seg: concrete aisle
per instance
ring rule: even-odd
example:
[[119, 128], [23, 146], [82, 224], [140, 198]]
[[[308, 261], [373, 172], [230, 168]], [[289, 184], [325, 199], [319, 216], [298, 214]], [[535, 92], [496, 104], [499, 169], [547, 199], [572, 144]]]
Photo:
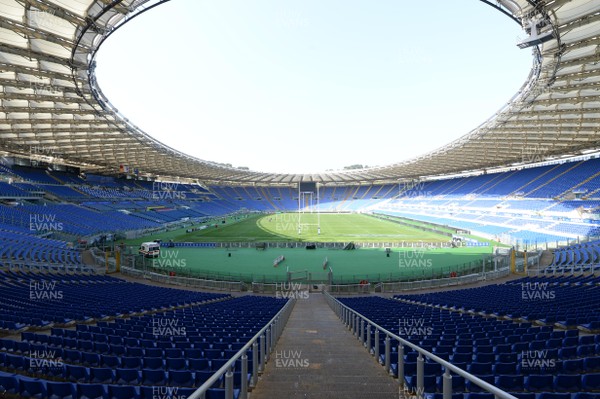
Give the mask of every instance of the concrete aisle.
[[399, 389], [395, 380], [386, 374], [384, 370], [349, 331], [345, 327], [327, 304], [323, 295], [315, 292], [306, 299], [298, 299], [288, 321], [287, 325], [270, 358], [256, 388], [250, 395], [251, 399], [299, 398], [312, 399], [327, 399], [331, 398], [348, 399], [399, 399]]

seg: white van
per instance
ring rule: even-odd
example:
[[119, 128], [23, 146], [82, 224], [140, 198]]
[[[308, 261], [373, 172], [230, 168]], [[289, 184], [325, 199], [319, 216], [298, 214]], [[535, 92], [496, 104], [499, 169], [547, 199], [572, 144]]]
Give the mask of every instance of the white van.
[[140, 254], [147, 258], [155, 258], [159, 256], [160, 254], [160, 244], [156, 242], [144, 242], [146, 243], [142, 243], [139, 249], [139, 254]]

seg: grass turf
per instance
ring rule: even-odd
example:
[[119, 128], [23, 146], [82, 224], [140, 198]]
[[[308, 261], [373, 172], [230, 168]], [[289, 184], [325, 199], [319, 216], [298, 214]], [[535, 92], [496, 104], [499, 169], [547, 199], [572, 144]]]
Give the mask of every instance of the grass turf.
[[[396, 249], [387, 257], [384, 249], [360, 249], [352, 251], [321, 249], [310, 251], [303, 249], [269, 249], [261, 252], [255, 249], [191, 248], [162, 249], [161, 257], [155, 260], [145, 259], [145, 266], [160, 272], [174, 271], [178, 275], [240, 281], [285, 281], [287, 277], [286, 270], [298, 271], [297, 277], [310, 275], [311, 279], [325, 281], [330, 266], [336, 283], [357, 282], [364, 279], [375, 281], [413, 280], [448, 275], [452, 270], [461, 274], [472, 272], [474, 266], [491, 253], [491, 247], [424, 250], [420, 249]], [[165, 241], [172, 239], [177, 242], [348, 242], [404, 242], [406, 246], [415, 245], [420, 246], [419, 242], [447, 242], [449, 237], [361, 214], [312, 214], [283, 213], [267, 215], [244, 215], [212, 220], [206, 228], [189, 233], [184, 229], [170, 231], [148, 237], [127, 241], [129, 245], [137, 246], [142, 242], [159, 238]], [[273, 267], [273, 260], [282, 254], [286, 259], [277, 267]], [[327, 268], [322, 268], [326, 257], [328, 261]], [[297, 228], [300, 222], [301, 226], [300, 235]], [[317, 221], [320, 225], [320, 235], [317, 226]]]
[[[161, 239], [165, 241], [172, 239], [179, 242], [288, 242], [294, 241], [315, 242], [416, 242], [422, 241], [431, 242], [448, 242], [449, 237], [398, 224], [393, 222], [374, 218], [363, 214], [302, 214], [300, 220], [303, 226], [299, 235], [298, 228], [299, 217], [297, 213], [279, 213], [281, 214], [240, 216], [214, 220], [208, 228], [190, 233], [186, 233], [186, 229], [181, 229], [127, 241], [128, 245], [137, 245], [149, 239]], [[316, 225], [320, 218], [320, 235]], [[222, 220], [227, 221], [223, 225]]]
[[[211, 279], [243, 281], [249, 282], [254, 281], [285, 281], [287, 277], [286, 270], [298, 272], [298, 277], [311, 275], [312, 280], [327, 281], [327, 272], [331, 267], [335, 283], [344, 283], [357, 282], [363, 279], [375, 281], [415, 280], [442, 275], [448, 276], [450, 272], [455, 271], [460, 274], [472, 272], [472, 267], [491, 252], [491, 247], [463, 248], [424, 249], [396, 249], [387, 257], [384, 249], [360, 249], [349, 251], [320, 248], [316, 250], [271, 248], [264, 251], [253, 249], [199, 248], [187, 248], [161, 249], [161, 256], [156, 259], [145, 259], [146, 267], [150, 267], [157, 271], [173, 271], [180, 276], [193, 276]], [[280, 254], [286, 259], [275, 268], [274, 261]], [[325, 270], [323, 267], [326, 257], [328, 262]]]

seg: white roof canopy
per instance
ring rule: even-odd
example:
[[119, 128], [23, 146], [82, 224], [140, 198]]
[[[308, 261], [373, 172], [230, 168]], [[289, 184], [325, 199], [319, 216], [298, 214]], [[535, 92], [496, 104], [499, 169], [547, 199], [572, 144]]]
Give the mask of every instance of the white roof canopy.
[[389, 166], [360, 170], [314, 174], [284, 174], [262, 173], [225, 167], [212, 162], [195, 158], [162, 144], [139, 129], [114, 109], [97, 86], [94, 71], [94, 56], [106, 37], [132, 17], [165, 1], [151, 0], [126, 1], [52, 0], [0, 0], [0, 150], [18, 156], [30, 157], [32, 147], [52, 149], [66, 163], [80, 165], [87, 170], [117, 173], [121, 164], [150, 175], [192, 178], [208, 182], [269, 183], [286, 183], [308, 181], [344, 183], [377, 182], [457, 173], [580, 154], [600, 148], [600, 2], [596, 0], [567, 0], [545, 1], [503, 0], [488, 3], [521, 23], [534, 44], [534, 65], [528, 80], [501, 111], [461, 138], [425, 155]]

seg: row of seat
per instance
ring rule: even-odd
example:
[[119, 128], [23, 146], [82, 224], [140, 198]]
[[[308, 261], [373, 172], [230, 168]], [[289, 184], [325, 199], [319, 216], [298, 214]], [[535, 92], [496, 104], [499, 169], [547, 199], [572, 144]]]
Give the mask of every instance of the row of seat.
[[576, 284], [564, 284], [569, 278], [527, 277], [502, 284], [481, 287], [423, 294], [403, 295], [396, 295], [396, 299], [413, 303], [439, 307], [475, 313], [491, 314], [498, 317], [504, 317], [516, 320], [538, 321], [551, 326], [556, 325], [566, 328], [573, 328], [583, 324], [600, 321], [600, 303], [597, 284], [600, 283], [600, 277], [593, 277], [584, 283]]
[[[77, 284], [47, 279], [39, 279], [39, 274], [31, 273], [23, 273], [17, 276], [6, 274], [7, 278], [0, 281], [0, 286], [3, 294], [0, 298], [0, 319], [7, 319], [28, 325], [43, 327], [53, 323], [64, 324], [74, 321], [87, 321], [125, 314], [167, 308], [230, 298], [227, 294], [206, 293], [187, 291], [128, 282], [110, 277], [112, 282], [81, 279]], [[52, 306], [47, 305], [51, 300]]]
[[[101, 383], [139, 385], [154, 385], [159, 386], [164, 385], [186, 387], [200, 386], [225, 364], [229, 359], [211, 363], [204, 359], [190, 359], [190, 369], [174, 369], [167, 371], [159, 369], [108, 367], [89, 367], [67, 364], [58, 359], [25, 358], [19, 365], [12, 362], [0, 362], [0, 368], [8, 372], [28, 374], [34, 376], [43, 376], [56, 378], [66, 381], [77, 383]], [[234, 369], [239, 374], [241, 367], [238, 363]], [[250, 370], [253, 362], [249, 360], [248, 364]], [[236, 379], [239, 383], [241, 376], [237, 374]]]
[[218, 357], [208, 357], [202, 356], [194, 358], [171, 358], [163, 359], [159, 357], [134, 357], [102, 356], [97, 354], [84, 352], [75, 357], [68, 350], [62, 351], [52, 348], [46, 350], [32, 353], [32, 356], [25, 356], [0, 352], [0, 363], [6, 367], [13, 370], [27, 370], [31, 364], [36, 362], [36, 358], [42, 356], [53, 359], [59, 359], [63, 362], [73, 366], [118, 368], [117, 367], [136, 369], [146, 369], [171, 371], [178, 370], [202, 370], [206, 368], [216, 370], [240, 350], [233, 350], [226, 353], [220, 352]]
[[[600, 357], [596, 356], [566, 360], [559, 360], [555, 357], [543, 355], [538, 358], [522, 358], [518, 359], [516, 353], [512, 358], [502, 359], [493, 359], [487, 362], [477, 361], [481, 359], [454, 358], [446, 359], [456, 366], [478, 376], [483, 375], [508, 375], [519, 374], [525, 376], [531, 374], [538, 374], [541, 372], [553, 372], [567, 374], [576, 374], [600, 372]], [[418, 356], [416, 352], [410, 352], [404, 356], [404, 369], [406, 373], [415, 373], [417, 366], [417, 358]], [[424, 364], [424, 369], [427, 374], [431, 374], [440, 375], [443, 371], [443, 367], [438, 363], [426, 360]], [[390, 361], [394, 373], [396, 373], [398, 358], [398, 352], [390, 352]], [[385, 364], [385, 354], [381, 354], [379, 359], [381, 364]]]
[[[421, 299], [430, 294], [398, 296], [395, 300], [378, 297], [360, 298], [339, 298], [340, 301], [389, 331], [398, 332], [400, 336], [460, 368], [492, 384], [498, 381], [504, 384], [501, 388], [512, 391], [529, 390], [537, 392], [600, 390], [600, 335], [580, 335], [578, 330], [554, 331], [552, 326], [532, 327], [530, 322], [524, 323], [483, 316], [462, 302], [469, 300], [467, 293], [445, 298], [446, 291], [436, 294], [444, 301]], [[380, 334], [378, 344], [372, 327], [368, 332], [372, 351], [377, 343], [380, 350], [379, 361], [383, 364], [389, 360], [392, 373], [398, 376], [398, 341], [391, 339], [390, 359], [385, 359], [385, 336]], [[431, 393], [441, 389], [441, 377], [445, 368], [427, 358], [424, 365], [428, 388]], [[405, 377], [409, 383], [416, 378], [418, 352], [404, 346], [403, 368]], [[580, 288], [589, 289], [596, 286], [590, 279], [567, 280], [549, 281], [552, 285], [559, 282], [561, 288], [570, 287], [575, 292]], [[455, 391], [475, 391], [479, 389], [456, 375], [453, 381]], [[529, 304], [530, 311], [536, 312], [548, 304]], [[491, 301], [502, 301], [501, 296], [491, 296]], [[595, 305], [598, 299], [594, 298], [587, 304]], [[458, 303], [451, 302], [453, 298], [460, 298]], [[513, 377], [513, 386], [508, 382]], [[470, 292], [474, 290], [457, 290]]]
[[[531, 375], [525, 377], [521, 375], [502, 375], [500, 376], [484, 375], [477, 377], [505, 391], [516, 392], [531, 392], [535, 393], [542, 392], [595, 392], [600, 391], [600, 374], [572, 375], [558, 375], [547, 374], [543, 375]], [[484, 390], [476, 384], [468, 380], [461, 376], [452, 376], [452, 383], [453, 392], [483, 392]], [[424, 375], [424, 391], [430, 393], [443, 392], [443, 376], [437, 375]], [[406, 383], [410, 390], [415, 390], [417, 386], [417, 379], [416, 375], [410, 375], [405, 378]]]
[[[146, 399], [169, 398], [185, 398], [197, 390], [193, 387], [169, 387], [102, 384], [91, 384], [50, 381], [42, 379], [32, 378], [9, 373], [0, 372], [0, 391], [10, 395], [39, 399]], [[225, 388], [209, 388], [206, 394], [205, 399], [225, 399]], [[239, 397], [239, 389], [234, 389], [234, 399]]]

